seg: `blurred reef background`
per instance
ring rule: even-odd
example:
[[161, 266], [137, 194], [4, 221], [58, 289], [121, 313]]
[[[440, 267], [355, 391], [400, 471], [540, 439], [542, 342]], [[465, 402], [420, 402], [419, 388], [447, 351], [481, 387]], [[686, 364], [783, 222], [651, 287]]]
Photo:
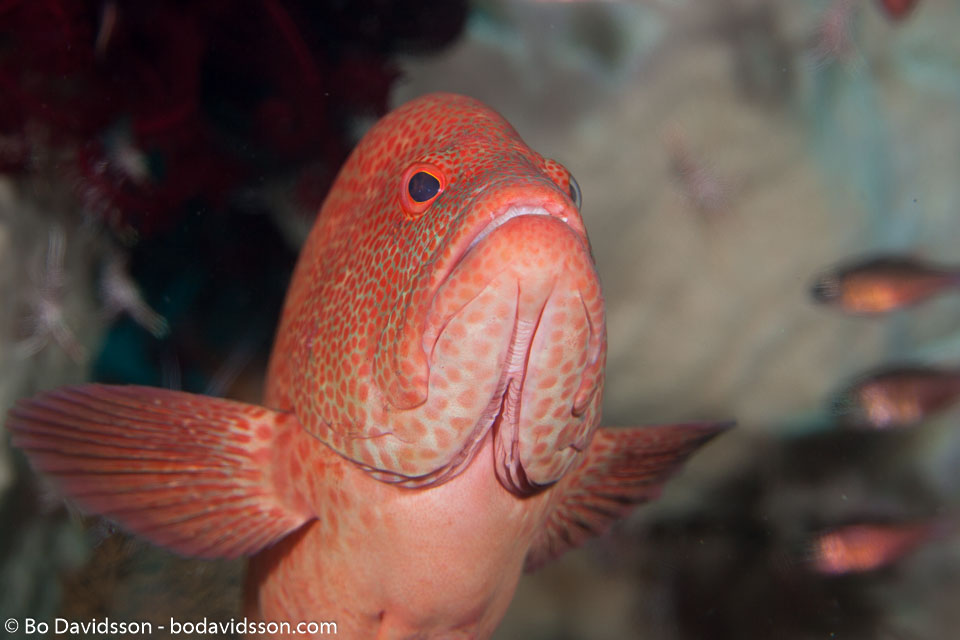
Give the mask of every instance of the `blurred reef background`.
[[[884, 367], [960, 369], [960, 296], [949, 287], [922, 305], [869, 317], [818, 303], [811, 284], [835, 266], [876, 254], [923, 260], [952, 272], [960, 263], [960, 5], [952, 0], [665, 0], [603, 1], [413, 0], [178, 2], [10, 0], [0, 7], [0, 416], [19, 398], [66, 383], [90, 380], [158, 385], [256, 402], [284, 290], [300, 244], [342, 160], [369, 125], [388, 110], [416, 95], [441, 90], [474, 95], [502, 113], [536, 151], [565, 163], [583, 188], [584, 214], [607, 298], [609, 349], [604, 422], [613, 426], [736, 417], [739, 427], [697, 455], [661, 498], [605, 537], [524, 579], [496, 638], [704, 640], [779, 638], [948, 639], [960, 628], [960, 410], [951, 408], [960, 388], [949, 387], [913, 421], [876, 426], [848, 422], [837, 394]], [[28, 468], [0, 430], [0, 618], [224, 619], [238, 615], [243, 564], [181, 559], [70, 511]]]

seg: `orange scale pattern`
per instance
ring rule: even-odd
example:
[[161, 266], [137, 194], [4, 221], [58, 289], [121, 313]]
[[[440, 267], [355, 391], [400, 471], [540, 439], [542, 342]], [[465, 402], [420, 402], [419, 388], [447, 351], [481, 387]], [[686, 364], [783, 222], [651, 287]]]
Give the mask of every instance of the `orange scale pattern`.
[[[505, 368], [514, 345], [517, 316], [541, 313], [549, 296], [541, 292], [517, 298], [530, 272], [561, 273], [559, 284], [544, 281], [532, 287], [561, 287], [567, 293], [552, 298], [535, 346], [526, 345], [535, 366], [536, 398], [524, 399], [523, 419], [551, 430], [536, 440], [526, 424], [523, 436], [514, 434], [538, 479], [562, 471], [577, 452], [571, 449], [557, 465], [547, 462], [556, 452], [562, 427], [573, 420], [571, 442], [578, 446], [599, 418], [595, 411], [570, 412], [575, 393], [580, 405], [586, 405], [600, 384], [603, 305], [582, 222], [570, 199], [570, 175], [563, 166], [530, 150], [501, 116], [468, 97], [437, 94], [410, 103], [384, 118], [366, 135], [343, 167], [308, 239], [293, 276], [269, 368], [266, 401], [271, 408], [293, 411], [308, 432], [379, 479], [412, 487], [436, 484], [462, 471], [492, 427], [508, 383]], [[484, 227], [511, 206], [534, 207], [567, 223], [563, 232], [530, 224], [511, 237], [498, 228], [478, 246], [470, 246]], [[442, 179], [443, 190], [423, 211], [405, 208], [402, 177], [411, 165], [425, 166]], [[509, 268], [519, 255], [524, 269]], [[469, 256], [472, 268], [460, 268]]]

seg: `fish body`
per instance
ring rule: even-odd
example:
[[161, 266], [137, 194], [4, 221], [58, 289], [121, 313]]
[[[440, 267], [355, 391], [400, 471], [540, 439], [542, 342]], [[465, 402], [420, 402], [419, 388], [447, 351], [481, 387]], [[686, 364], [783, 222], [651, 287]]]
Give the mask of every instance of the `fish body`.
[[833, 306], [848, 313], [868, 315], [885, 313], [919, 304], [934, 296], [956, 288], [960, 285], [960, 272], [912, 258], [895, 256], [877, 256], [841, 266], [818, 277], [811, 288], [811, 294], [815, 302]]
[[888, 523], [859, 523], [838, 527], [816, 536], [811, 545], [810, 567], [820, 574], [836, 576], [860, 573], [882, 569], [892, 565], [938, 536], [946, 527], [943, 522], [935, 520], [912, 522]]
[[960, 400], [960, 371], [930, 367], [900, 366], [888, 368], [866, 376], [855, 382], [838, 394], [835, 403], [835, 411], [842, 423], [855, 428], [887, 429], [914, 426], [929, 417], [946, 409]]
[[580, 190], [565, 167], [530, 150], [502, 117], [472, 98], [436, 93], [406, 104], [377, 123], [348, 158], [320, 212], [295, 269], [270, 359], [264, 407], [147, 387], [88, 385], [61, 388], [18, 403], [7, 422], [17, 444], [79, 504], [180, 553], [207, 557], [251, 555], [244, 607], [250, 617], [264, 621], [335, 620], [339, 635], [352, 638], [486, 638], [501, 619], [520, 576], [604, 530], [636, 505], [656, 497], [663, 483], [691, 453], [727, 425], [706, 423], [598, 430], [606, 348], [604, 303], [580, 210]]

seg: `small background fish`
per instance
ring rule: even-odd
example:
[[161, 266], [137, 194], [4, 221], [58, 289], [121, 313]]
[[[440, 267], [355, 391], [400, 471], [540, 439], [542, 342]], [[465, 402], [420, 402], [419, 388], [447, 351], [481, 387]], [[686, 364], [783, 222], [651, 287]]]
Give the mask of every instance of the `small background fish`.
[[913, 522], [872, 522], [868, 521], [841, 526], [811, 536], [807, 560], [811, 570], [825, 575], [840, 576], [882, 570], [892, 566], [925, 544], [933, 540], [940, 526], [933, 520]]
[[917, 306], [935, 297], [956, 292], [960, 287], [960, 270], [914, 258], [896, 255], [882, 255], [861, 259], [835, 267], [816, 278], [811, 288], [811, 296], [815, 302], [834, 307], [843, 312], [864, 315], [877, 315]]
[[916, 426], [948, 409], [960, 401], [960, 370], [943, 368], [901, 365], [888, 367], [883, 370], [866, 374], [837, 393], [833, 401], [833, 409], [839, 422], [852, 428], [892, 429]]
[[[850, 522], [870, 511], [908, 520], [957, 509], [960, 444], [956, 425], [945, 416], [906, 433], [841, 433], [824, 407], [840, 382], [891, 362], [960, 363], [960, 296], [946, 295], [893, 317], [866, 321], [816, 306], [809, 300], [809, 279], [825, 267], [876, 252], [906, 253], [957, 265], [960, 234], [958, 83], [960, 9], [950, 2], [918, 2], [905, 21], [889, 21], [880, 2], [854, 2], [844, 56], [824, 57], [814, 46], [829, 1], [750, 0], [707, 3], [525, 3], [488, 0], [460, 6], [464, 17], [452, 27], [439, 2], [380, 21], [347, 16], [332, 33], [309, 26], [298, 3], [275, 1], [242, 5], [271, 34], [268, 5], [294, 14], [313, 56], [344, 46], [355, 54], [320, 77], [341, 79], [324, 109], [301, 111], [279, 90], [211, 100], [246, 78], [304, 76], [295, 49], [273, 45], [262, 66], [200, 80], [205, 108], [229, 149], [249, 152], [256, 169], [223, 188], [224, 198], [201, 197], [144, 216], [138, 199], [91, 216], [138, 183], [108, 163], [106, 175], [69, 170], [63, 156], [99, 158], [104, 144], [129, 172], [163, 167], [164, 154], [125, 143], [124, 117], [97, 107], [92, 126], [64, 134], [27, 103], [4, 102], [0, 124], [0, 293], [14, 304], [0, 306], [0, 410], [36, 390], [88, 379], [170, 385], [201, 392], [237, 346], [252, 338], [258, 352], [223, 393], [255, 402], [276, 313], [299, 238], [323, 194], [338, 158], [386, 106], [437, 89], [471, 94], [499, 111], [544, 155], [561, 159], [577, 177], [608, 306], [609, 357], [604, 421], [609, 424], [732, 415], [740, 432], [715, 444], [666, 490], [663, 501], [615, 530], [614, 536], [523, 580], [498, 637], [610, 639], [871, 637], [946, 638], [959, 626], [957, 573], [960, 547], [949, 537], [916, 550], [890, 571], [829, 581], [802, 571], [795, 552], [811, 533]], [[117, 545], [74, 524], [18, 465], [7, 464], [0, 518], [0, 572], [37, 598], [0, 605], [0, 614], [46, 616], [97, 596], [83, 611], [202, 617], [208, 611], [191, 592], [215, 592], [236, 603], [239, 573], [174, 558], [150, 547]], [[30, 261], [42, 261], [54, 222], [67, 230], [65, 307], [70, 327], [92, 357], [80, 365], [49, 345], [29, 360], [15, 358], [10, 345], [23, 339]], [[718, 224], [704, 225], [675, 180], [660, 135], [670, 122], [682, 126], [691, 146], [737, 185], [735, 204]], [[97, 277], [103, 226], [112, 242], [130, 253], [130, 273], [152, 307], [169, 321], [170, 335], [160, 342], [125, 316], [112, 326], [104, 323]], [[1, 16], [5, 26], [39, 44], [52, 27], [85, 41], [94, 60], [101, 3], [89, 3], [89, 16], [66, 12], [66, 24], [42, 12], [57, 3], [17, 3]], [[294, 140], [304, 113], [329, 122], [339, 142], [319, 141], [301, 161], [244, 141], [242, 133], [262, 127], [259, 140]], [[21, 49], [2, 49], [2, 77], [29, 89], [14, 72], [24, 63]], [[123, 53], [123, 2], [102, 57]], [[40, 56], [52, 78], [62, 57]], [[27, 22], [12, 21], [31, 5], [39, 13]], [[74, 570], [72, 582], [60, 582], [65, 566]], [[190, 32], [210, 37], [195, 18]]]

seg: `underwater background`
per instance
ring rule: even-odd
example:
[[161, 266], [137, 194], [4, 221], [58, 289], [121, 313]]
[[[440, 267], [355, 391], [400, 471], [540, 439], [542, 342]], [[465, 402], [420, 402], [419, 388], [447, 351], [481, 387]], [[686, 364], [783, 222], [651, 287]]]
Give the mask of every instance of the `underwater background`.
[[[584, 216], [606, 296], [609, 346], [604, 425], [622, 425], [733, 418], [739, 425], [696, 455], [655, 504], [645, 507], [610, 533], [524, 579], [495, 638], [702, 640], [792, 638], [950, 639], [960, 627], [960, 411], [946, 401], [907, 424], [865, 426], [848, 421], [836, 394], [882, 367], [960, 368], [960, 298], [950, 285], [921, 305], [868, 317], [818, 302], [810, 287], [826, 271], [876, 254], [960, 268], [960, 4], [952, 0], [662, 0], [553, 2], [417, 0], [176, 2], [0, 1], [0, 416], [19, 398], [63, 384], [85, 381], [148, 384], [257, 402], [284, 291], [300, 244], [340, 164], [365, 130], [391, 107], [438, 89], [472, 95], [503, 114], [533, 149], [566, 164], [582, 187]], [[153, 620], [239, 617], [243, 564], [181, 559], [65, 506], [0, 432], [0, 618]]]

